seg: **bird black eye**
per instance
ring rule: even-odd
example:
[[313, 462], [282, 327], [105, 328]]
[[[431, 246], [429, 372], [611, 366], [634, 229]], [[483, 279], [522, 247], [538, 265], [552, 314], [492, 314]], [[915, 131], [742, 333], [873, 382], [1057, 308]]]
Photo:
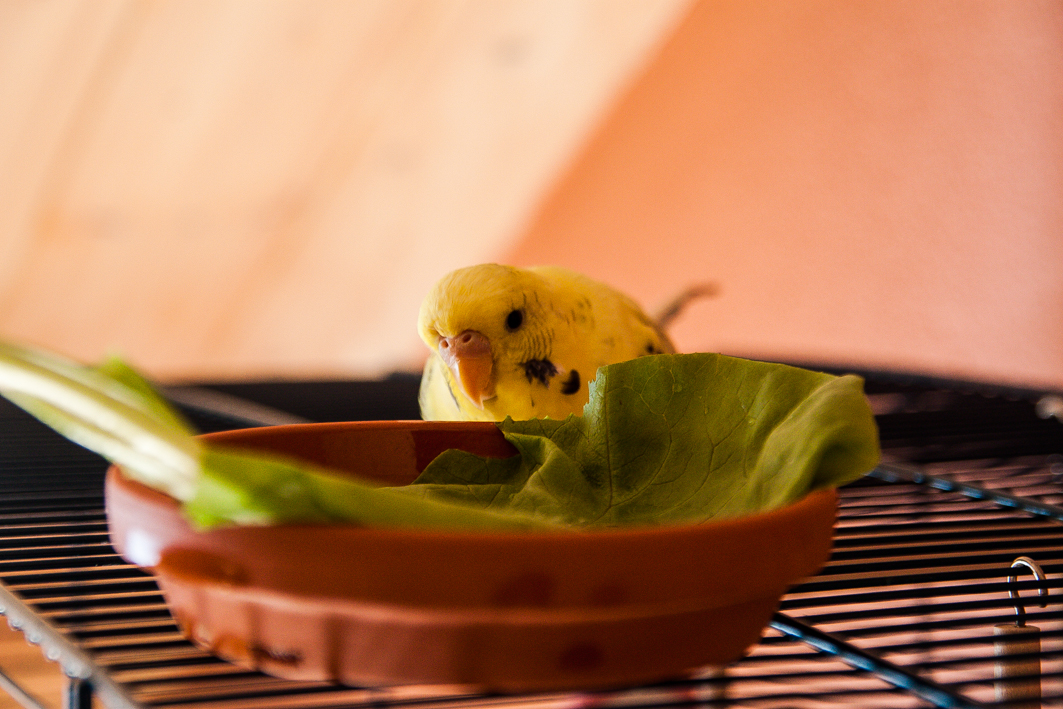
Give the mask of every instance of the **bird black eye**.
[[523, 324], [523, 315], [522, 311], [518, 309], [513, 309], [507, 316], [505, 322], [506, 328], [510, 331], [515, 331]]

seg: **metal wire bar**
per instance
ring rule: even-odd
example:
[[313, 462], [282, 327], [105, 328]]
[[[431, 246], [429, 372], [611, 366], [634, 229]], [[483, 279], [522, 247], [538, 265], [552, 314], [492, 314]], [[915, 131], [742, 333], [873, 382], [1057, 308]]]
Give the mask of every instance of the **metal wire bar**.
[[43, 703], [35, 696], [24, 688], [6, 673], [0, 670], [0, 688], [26, 709], [47, 709]]
[[58, 629], [41, 617], [31, 608], [6, 588], [0, 584], [0, 613], [6, 615], [11, 626], [22, 631], [30, 643], [40, 645], [46, 657], [59, 663], [65, 675], [73, 680], [88, 682], [102, 700], [112, 709], [143, 709], [142, 705], [135, 701], [92, 658], [73, 643]]
[[908, 691], [938, 707], [945, 709], [978, 709], [985, 705], [970, 700], [938, 683], [882, 659], [870, 653], [837, 639], [813, 626], [781, 613], [776, 613], [771, 622], [772, 628], [798, 639], [821, 651], [838, 657], [850, 665], [872, 673], [899, 687]]
[[1027, 497], [1022, 497], [972, 484], [961, 483], [944, 477], [927, 473], [913, 467], [908, 467], [895, 464], [882, 464], [869, 474], [886, 482], [907, 481], [944, 491], [957, 492], [974, 499], [984, 499], [1004, 507], [1014, 508], [1031, 514], [1049, 517], [1057, 521], [1063, 521], [1063, 507], [1038, 501]]

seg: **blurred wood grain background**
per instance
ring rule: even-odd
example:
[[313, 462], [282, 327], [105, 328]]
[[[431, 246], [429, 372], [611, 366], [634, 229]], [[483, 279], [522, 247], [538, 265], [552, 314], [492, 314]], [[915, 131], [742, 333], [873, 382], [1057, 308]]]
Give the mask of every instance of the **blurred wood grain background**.
[[1063, 5], [1045, 0], [793, 0], [305, 0], [7, 0], [0, 13], [0, 336], [41, 344], [89, 361], [113, 349], [165, 381], [290, 377], [367, 377], [418, 366], [424, 355], [413, 326], [421, 296], [443, 272], [472, 262], [561, 263], [611, 282], [652, 308], [695, 281], [716, 281], [722, 295], [691, 307], [673, 332], [681, 348], [901, 369], [1063, 387]]
[[115, 348], [162, 378], [369, 374], [412, 365], [421, 355], [413, 323], [423, 292], [446, 270], [495, 256], [519, 230], [558, 172], [567, 164], [620, 91], [666, 38], [688, 4], [683, 0], [493, 0], [275, 1], [18, 0], [0, 4], [0, 252], [0, 331], [88, 359]]

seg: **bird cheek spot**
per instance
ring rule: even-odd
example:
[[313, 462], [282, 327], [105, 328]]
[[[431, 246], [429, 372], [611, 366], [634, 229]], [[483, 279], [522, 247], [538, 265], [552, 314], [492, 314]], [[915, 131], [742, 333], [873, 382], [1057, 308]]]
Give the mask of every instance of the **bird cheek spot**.
[[549, 359], [540, 359], [536, 360], [529, 360], [523, 364], [524, 373], [529, 383], [538, 380], [545, 387], [549, 387], [550, 379], [558, 373], [556, 366]]
[[561, 392], [566, 395], [572, 395], [578, 392], [581, 386], [581, 380], [579, 372], [576, 370], [571, 370], [570, 374], [567, 379], [562, 383]]

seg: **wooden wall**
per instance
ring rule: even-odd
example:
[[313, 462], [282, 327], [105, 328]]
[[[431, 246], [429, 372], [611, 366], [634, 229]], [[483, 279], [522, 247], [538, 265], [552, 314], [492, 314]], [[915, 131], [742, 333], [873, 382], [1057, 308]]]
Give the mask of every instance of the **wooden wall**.
[[652, 307], [692, 281], [720, 282], [721, 297], [695, 305], [675, 327], [681, 347], [760, 356], [823, 360], [1063, 388], [1063, 5], [1045, 0], [629, 0], [496, 0], [264, 1], [26, 0], [0, 4], [0, 333], [89, 359], [116, 348], [161, 379], [362, 376], [417, 366], [423, 354], [412, 325], [421, 296], [439, 274], [481, 260], [567, 264], [614, 283]]
[[683, 0], [13, 0], [0, 5], [0, 336], [27, 340], [88, 360], [116, 348], [159, 378], [171, 379], [279, 376], [364, 376], [416, 364], [422, 357], [414, 323], [421, 298], [438, 277], [452, 268], [489, 259], [518, 234], [540, 199], [623, 89], [669, 35], [689, 3]]

